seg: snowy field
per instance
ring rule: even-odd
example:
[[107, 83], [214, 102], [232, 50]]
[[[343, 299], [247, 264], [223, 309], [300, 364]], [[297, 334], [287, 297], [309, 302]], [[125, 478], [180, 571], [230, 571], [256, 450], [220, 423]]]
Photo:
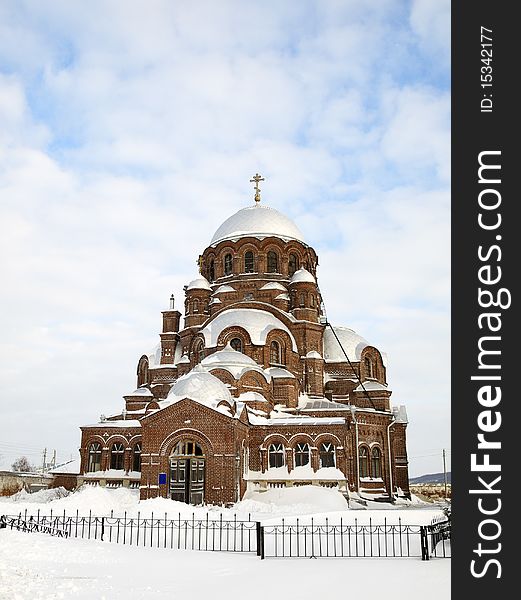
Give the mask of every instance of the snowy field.
[[[246, 597], [250, 599], [286, 596], [309, 600], [323, 593], [372, 596], [369, 586], [376, 580], [385, 583], [385, 595], [391, 599], [417, 596], [425, 600], [450, 596], [450, 559], [436, 559], [424, 562], [417, 558], [325, 558], [321, 559], [271, 558], [261, 561], [255, 554], [210, 552], [134, 547], [91, 540], [57, 538], [39, 533], [25, 533], [3, 528], [0, 532], [0, 599], [42, 598], [145, 599], [167, 594], [169, 598], [182, 598], [188, 594], [196, 598], [229, 599]], [[373, 502], [366, 507], [351, 501], [349, 506], [336, 490], [306, 487], [252, 494], [230, 509], [218, 507], [194, 507], [162, 499], [139, 502], [136, 492], [124, 489], [87, 488], [60, 498], [61, 490], [45, 491], [30, 495], [22, 494], [0, 500], [0, 514], [37, 513], [46, 514], [53, 513], [109, 515], [163, 515], [167, 513], [171, 519], [177, 515], [215, 518], [224, 517], [251, 518], [265, 523], [307, 519], [352, 522], [397, 522], [428, 525], [434, 517], [443, 515], [440, 508], [421, 503], [405, 503], [395, 507]]]

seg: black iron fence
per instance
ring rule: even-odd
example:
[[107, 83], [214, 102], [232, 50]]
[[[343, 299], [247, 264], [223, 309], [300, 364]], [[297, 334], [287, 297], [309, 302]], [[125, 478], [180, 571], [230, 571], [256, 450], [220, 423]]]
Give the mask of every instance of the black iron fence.
[[374, 524], [370, 518], [368, 523], [359, 524], [356, 518], [353, 523], [331, 522], [326, 518], [318, 523], [312, 518], [303, 522], [299, 519], [281, 520], [281, 523], [261, 525], [259, 537], [261, 548], [259, 553], [261, 557], [307, 557], [311, 558], [336, 557], [370, 557], [381, 558], [392, 557], [397, 558], [420, 557], [424, 560], [450, 557], [450, 521], [423, 526], [419, 525], [402, 524], [401, 519], [392, 524], [387, 522]]
[[262, 559], [269, 557], [353, 557], [396, 558], [419, 557], [423, 559], [450, 557], [450, 520], [435, 520], [429, 525], [417, 525], [403, 524], [400, 519], [395, 523], [374, 523], [369, 518], [369, 523], [349, 522], [332, 523], [326, 518], [318, 523], [313, 519], [281, 519], [281, 523], [265, 524], [249, 519], [223, 519], [222, 514], [213, 520], [208, 513], [205, 519], [187, 518], [180, 514], [174, 519], [163, 517], [141, 517], [139, 513], [136, 517], [99, 516], [65, 515], [67, 513], [43, 515], [38, 511], [36, 515], [28, 515], [26, 511], [16, 516], [0, 516], [0, 527], [8, 527], [28, 531], [37, 531], [59, 536], [98, 540], [137, 546], [188, 550], [239, 552], [254, 552]]

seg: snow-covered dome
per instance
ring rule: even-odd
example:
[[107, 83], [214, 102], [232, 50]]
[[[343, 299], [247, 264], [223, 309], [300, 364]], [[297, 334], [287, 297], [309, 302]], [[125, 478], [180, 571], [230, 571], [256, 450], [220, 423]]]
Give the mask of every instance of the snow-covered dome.
[[290, 280], [290, 284], [303, 282], [316, 283], [316, 281], [314, 277], [309, 271], [302, 267], [296, 271], [293, 275]]
[[178, 379], [171, 389], [165, 401], [159, 402], [162, 407], [167, 406], [183, 399], [188, 398], [212, 408], [216, 409], [219, 404], [224, 400], [230, 407], [234, 407], [235, 402], [225, 384], [216, 377], [199, 367], [196, 368]]
[[202, 289], [212, 291], [212, 289], [207, 279], [202, 276], [200, 276], [189, 283], [187, 287], [187, 290], [198, 289]]
[[[370, 344], [362, 337], [350, 328], [344, 327], [336, 327], [335, 325], [334, 330], [350, 360], [356, 362], [360, 360], [362, 350]], [[327, 327], [324, 332], [324, 357], [327, 362], [347, 362], [344, 354], [330, 328]]]
[[214, 245], [222, 241], [240, 237], [251, 236], [261, 238], [273, 236], [288, 240], [293, 240], [303, 241], [303, 235], [294, 223], [287, 217], [275, 209], [259, 204], [242, 209], [224, 221], [216, 231], [211, 240], [211, 245]]
[[261, 366], [257, 364], [254, 360], [241, 352], [234, 350], [229, 343], [224, 349], [213, 353], [208, 356], [201, 361], [201, 366], [209, 370], [220, 368], [224, 369], [231, 373], [235, 379], [239, 379], [245, 372], [254, 370], [262, 374], [265, 379], [269, 381], [270, 377], [264, 371]]

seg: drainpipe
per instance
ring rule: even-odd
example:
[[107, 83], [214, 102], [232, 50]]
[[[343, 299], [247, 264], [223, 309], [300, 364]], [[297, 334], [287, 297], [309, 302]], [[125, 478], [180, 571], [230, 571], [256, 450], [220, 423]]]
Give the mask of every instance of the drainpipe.
[[390, 431], [391, 426], [397, 421], [393, 414], [391, 421], [387, 427], [387, 441], [388, 447], [389, 469], [389, 473], [390, 495], [391, 499], [394, 499], [393, 486], [392, 466], [391, 457]]
[[350, 404], [350, 409], [352, 418], [355, 425], [355, 443], [356, 449], [355, 447], [356, 467], [356, 489], [358, 494], [360, 494], [360, 488], [359, 481], [360, 483], [359, 470], [359, 456], [358, 445], [359, 441], [358, 434], [358, 423], [355, 414], [356, 410], [354, 406]]

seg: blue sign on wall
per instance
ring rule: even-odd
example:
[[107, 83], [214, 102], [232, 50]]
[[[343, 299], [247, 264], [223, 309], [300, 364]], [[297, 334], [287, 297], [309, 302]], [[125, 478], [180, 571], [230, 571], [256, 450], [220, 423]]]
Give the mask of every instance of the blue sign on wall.
[[158, 478], [158, 484], [161, 485], [165, 485], [167, 482], [167, 474], [165, 473], [159, 473]]

